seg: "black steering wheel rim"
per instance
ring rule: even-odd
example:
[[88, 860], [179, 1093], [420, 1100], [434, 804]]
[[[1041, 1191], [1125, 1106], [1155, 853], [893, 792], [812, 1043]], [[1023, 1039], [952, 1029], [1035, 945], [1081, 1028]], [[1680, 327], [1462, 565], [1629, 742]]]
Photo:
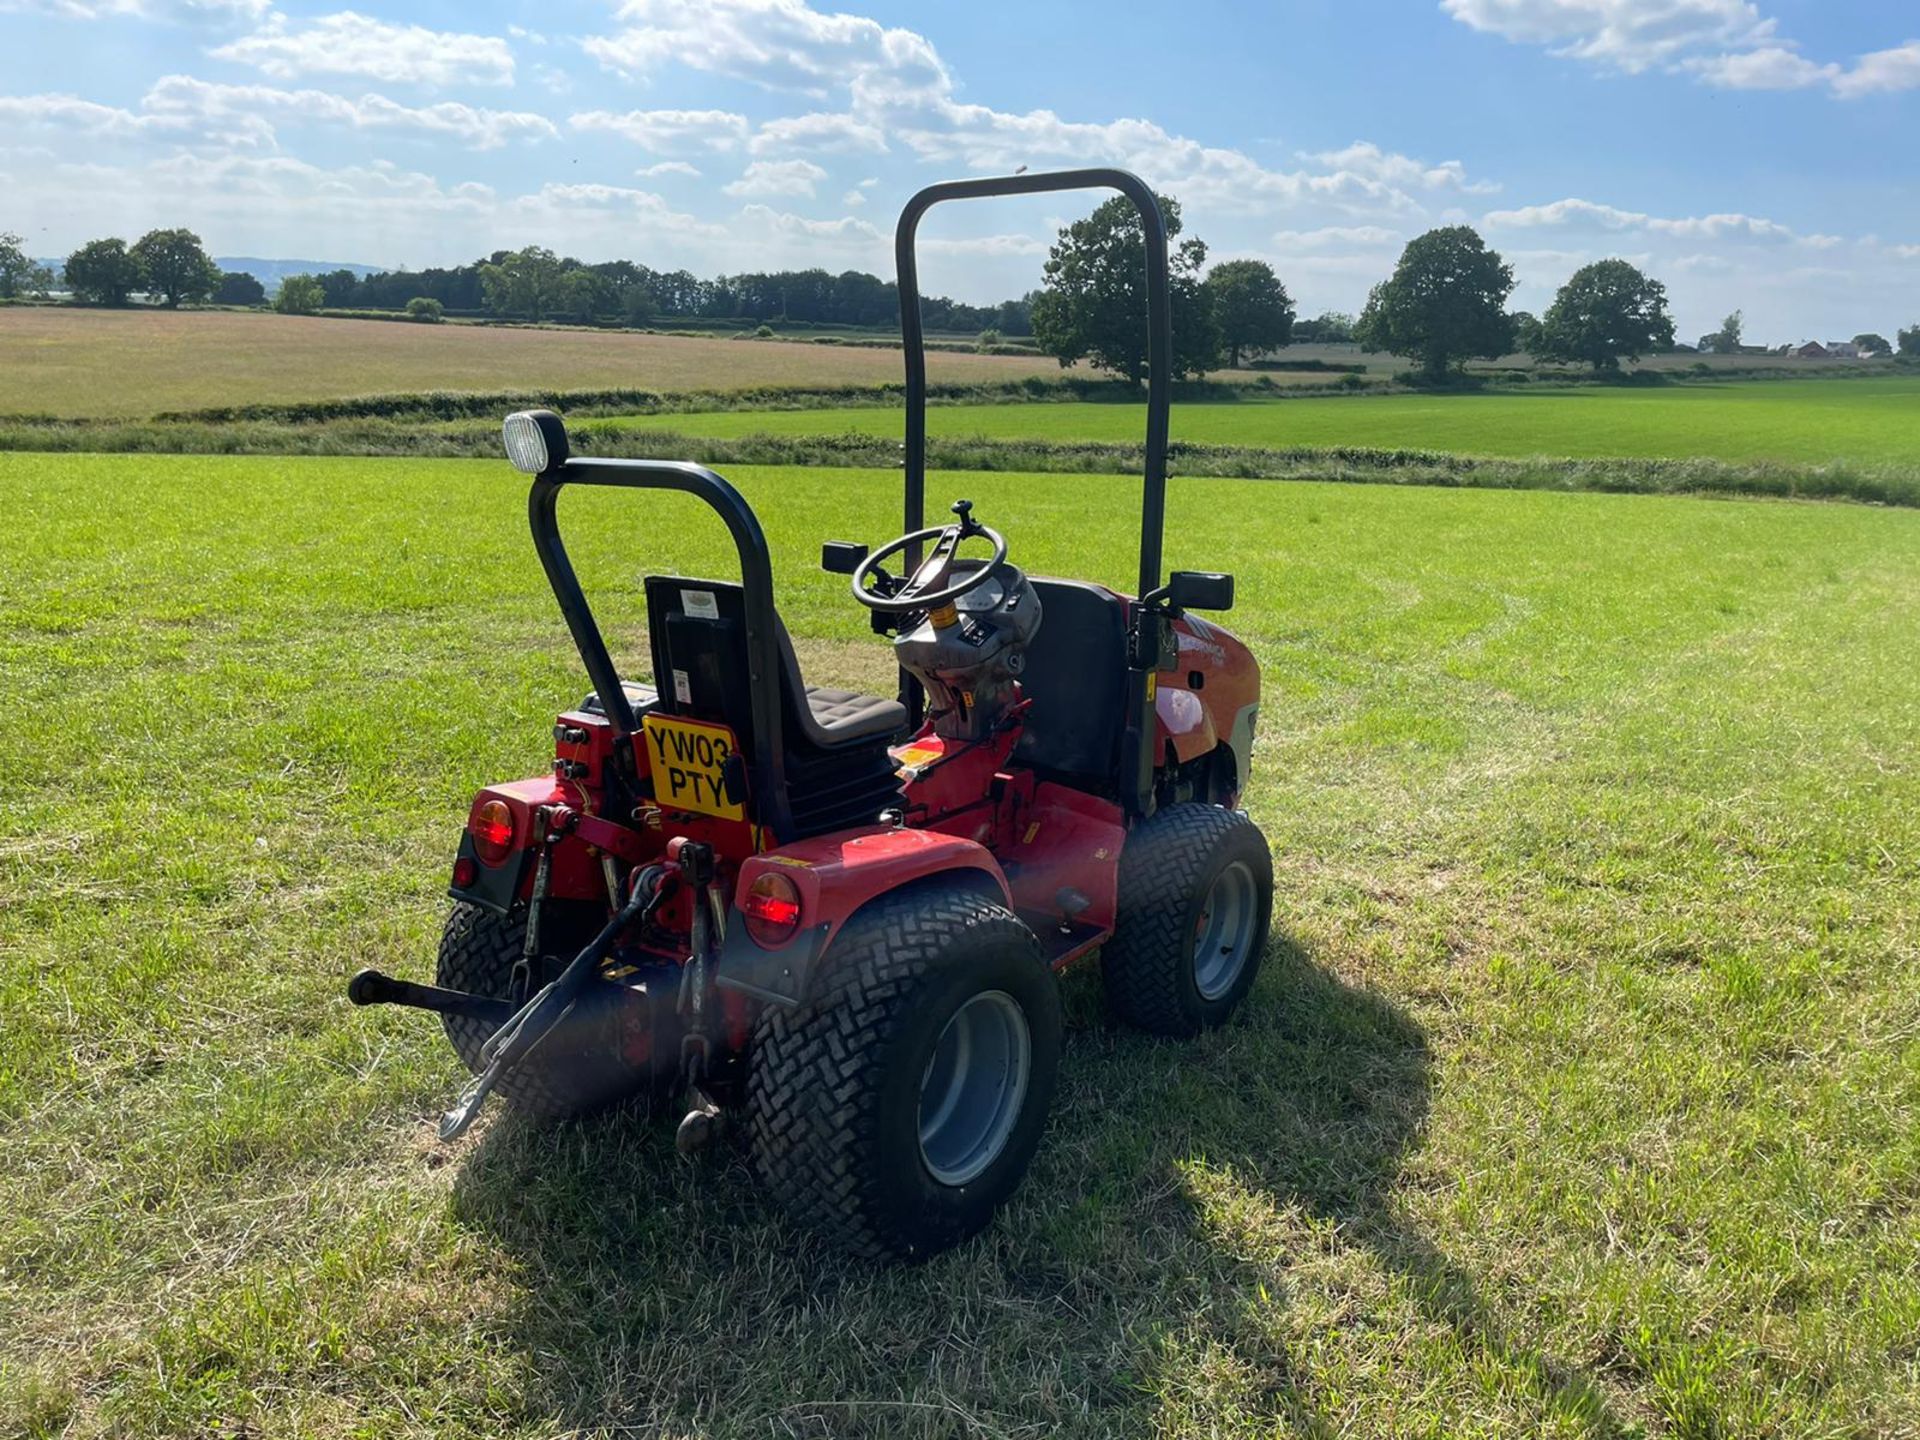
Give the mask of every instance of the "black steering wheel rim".
[[[851, 578], [851, 589], [855, 599], [869, 609], [888, 614], [904, 614], [937, 608], [950, 603], [984, 584], [1005, 560], [1008, 548], [1004, 537], [990, 527], [973, 524], [964, 528], [959, 525], [934, 526], [901, 536], [868, 555], [855, 570]], [[956, 582], [938, 591], [915, 593], [909, 590], [893, 596], [883, 596], [864, 588], [864, 583], [878, 573], [879, 563], [915, 544], [949, 536], [953, 536], [954, 546], [969, 538], [980, 537], [991, 541], [994, 551], [991, 559]]]

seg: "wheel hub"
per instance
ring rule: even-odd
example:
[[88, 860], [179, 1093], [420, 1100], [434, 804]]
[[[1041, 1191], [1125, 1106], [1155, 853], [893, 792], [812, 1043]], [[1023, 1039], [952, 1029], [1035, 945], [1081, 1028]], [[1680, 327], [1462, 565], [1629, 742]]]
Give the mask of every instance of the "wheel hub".
[[962, 1004], [944, 1027], [923, 1075], [918, 1114], [921, 1157], [932, 1177], [946, 1186], [963, 1186], [984, 1172], [1004, 1150], [1023, 1108], [1031, 1066], [1031, 1037], [1025, 1014], [1010, 994], [997, 990], [979, 993]]
[[1202, 998], [1215, 1001], [1230, 991], [1246, 967], [1256, 920], [1256, 884], [1245, 862], [1235, 861], [1218, 874], [1201, 906], [1195, 925], [1192, 957], [1195, 984]]

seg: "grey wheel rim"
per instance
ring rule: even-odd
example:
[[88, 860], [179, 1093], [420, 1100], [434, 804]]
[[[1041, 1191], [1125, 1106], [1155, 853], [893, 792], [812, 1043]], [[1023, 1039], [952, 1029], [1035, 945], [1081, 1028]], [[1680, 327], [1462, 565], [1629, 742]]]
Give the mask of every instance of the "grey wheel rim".
[[1023, 1108], [1031, 1067], [1031, 1037], [1025, 1014], [1010, 994], [996, 989], [972, 996], [949, 1018], [923, 1074], [918, 1115], [920, 1152], [929, 1173], [942, 1185], [963, 1186], [986, 1170], [1005, 1149]]
[[1196, 987], [1203, 1000], [1217, 1000], [1230, 991], [1245, 970], [1251, 950], [1256, 914], [1256, 887], [1252, 873], [1245, 863], [1237, 860], [1222, 870], [1211, 885], [1195, 923], [1192, 959]]

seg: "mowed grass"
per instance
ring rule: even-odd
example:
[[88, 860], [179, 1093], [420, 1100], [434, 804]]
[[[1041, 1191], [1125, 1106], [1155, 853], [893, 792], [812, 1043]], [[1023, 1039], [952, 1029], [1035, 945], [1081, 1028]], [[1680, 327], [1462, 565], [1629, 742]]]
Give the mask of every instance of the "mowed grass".
[[[93, 417], [146, 417], [160, 411], [434, 390], [575, 389], [617, 386], [672, 391], [783, 385], [871, 384], [901, 379], [899, 351], [560, 329], [547, 330], [352, 320], [242, 312], [0, 307], [0, 413]], [[1058, 371], [1051, 360], [935, 352], [928, 359], [935, 379], [960, 381], [1008, 378]]]
[[[525, 536], [524, 481], [499, 463], [0, 456], [0, 1037], [0, 1434], [246, 1436], [1913, 1436], [1920, 1407], [1920, 664], [1920, 515], [1859, 507], [1197, 480], [1173, 485], [1168, 563], [1237, 572], [1235, 627], [1258, 650], [1267, 682], [1251, 807], [1276, 853], [1278, 937], [1244, 1016], [1198, 1044], [1158, 1043], [1103, 1021], [1095, 976], [1069, 983], [1071, 1030], [1053, 1125], [1029, 1182], [988, 1236], [918, 1269], [875, 1270], [831, 1256], [771, 1214], [735, 1157], [680, 1162], [666, 1127], [621, 1115], [541, 1134], [500, 1116], [451, 1151], [431, 1140], [431, 1120], [463, 1078], [429, 1017], [352, 1011], [341, 986], [363, 964], [429, 976], [453, 841], [473, 786], [545, 768], [551, 717], [584, 689]], [[737, 474], [771, 534], [783, 607], [814, 675], [884, 684], [888, 656], [815, 556], [822, 537], [886, 539], [897, 517], [897, 474], [758, 470]], [[1126, 479], [940, 476], [934, 496], [968, 495], [1033, 569], [1125, 581], [1138, 492]], [[617, 649], [640, 654], [640, 577], [648, 568], [727, 573], [716, 525], [678, 497], [585, 496], [562, 508]]]
[[[1920, 376], [1838, 381], [1807, 380], [1683, 385], [1668, 387], [1513, 390], [1480, 394], [1344, 396], [1176, 405], [1171, 436], [1184, 443], [1257, 447], [1352, 446], [1503, 456], [1712, 458], [1730, 461], [1853, 462], [1920, 465]], [[1143, 407], [1099, 403], [935, 407], [929, 413], [930, 432], [938, 436], [1139, 443], [1144, 433]], [[718, 438], [746, 435], [898, 434], [904, 422], [898, 409], [639, 415], [618, 423]]]

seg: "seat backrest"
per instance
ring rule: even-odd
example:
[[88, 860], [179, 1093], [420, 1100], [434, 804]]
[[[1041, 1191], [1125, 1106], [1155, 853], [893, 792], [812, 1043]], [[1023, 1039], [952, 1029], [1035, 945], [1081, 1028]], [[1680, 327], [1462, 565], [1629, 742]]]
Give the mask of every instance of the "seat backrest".
[[1126, 690], [1125, 603], [1111, 591], [1087, 582], [1029, 576], [1041, 603], [1043, 621], [1028, 647], [1019, 681], [1023, 694], [1033, 702], [1016, 754], [1021, 761], [1041, 771], [1103, 790], [1110, 787], [1117, 769]]
[[655, 685], [659, 692], [659, 709], [668, 715], [719, 722], [731, 727], [750, 751], [753, 731], [747, 660], [744, 592], [738, 583], [649, 575], [644, 582], [649, 614], [649, 636]]
[[[744, 592], [738, 583], [650, 575], [645, 579], [654, 674], [662, 712], [680, 717], [717, 721], [732, 727], [749, 762], [757, 761], [748, 678]], [[821, 728], [808, 708], [808, 698], [788, 636], [775, 616], [784, 772], [791, 838], [873, 823], [882, 812], [900, 804], [900, 780], [887, 748], [891, 726], [835, 744], [821, 744]]]

